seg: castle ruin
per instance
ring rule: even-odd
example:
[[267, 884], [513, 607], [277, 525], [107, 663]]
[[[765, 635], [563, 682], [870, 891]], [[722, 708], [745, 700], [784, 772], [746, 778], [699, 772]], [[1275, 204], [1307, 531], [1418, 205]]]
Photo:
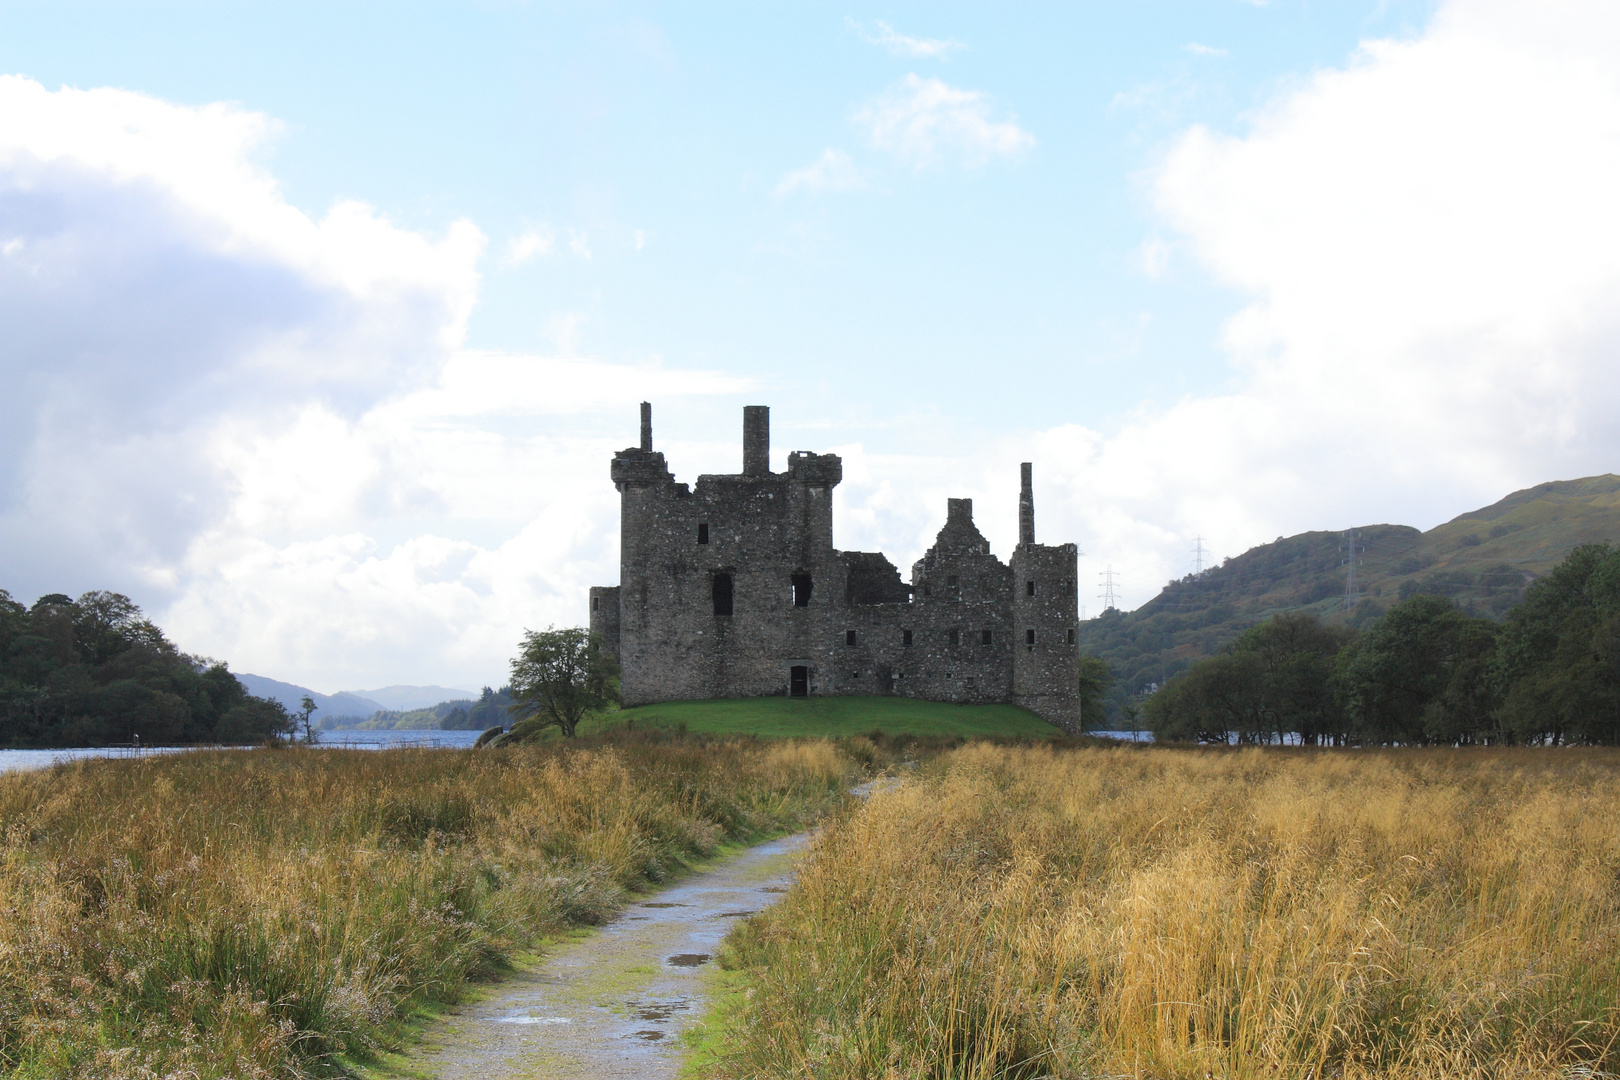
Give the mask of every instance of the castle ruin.
[[832, 490], [843, 478], [839, 456], [793, 451], [783, 474], [769, 471], [769, 407], [745, 406], [742, 473], [699, 476], [694, 487], [676, 481], [652, 443], [651, 405], [641, 404], [641, 444], [617, 453], [610, 474], [621, 496], [620, 585], [590, 589], [590, 626], [620, 663], [625, 706], [669, 700], [759, 696], [894, 695], [944, 702], [1017, 704], [1069, 732], [1079, 732], [1077, 546], [1036, 544], [1031, 464], [1022, 464], [1018, 543], [1007, 564], [996, 557], [973, 521], [971, 499], [948, 499], [947, 518], [933, 546], [913, 565], [909, 585], [881, 552], [842, 552], [833, 547]]

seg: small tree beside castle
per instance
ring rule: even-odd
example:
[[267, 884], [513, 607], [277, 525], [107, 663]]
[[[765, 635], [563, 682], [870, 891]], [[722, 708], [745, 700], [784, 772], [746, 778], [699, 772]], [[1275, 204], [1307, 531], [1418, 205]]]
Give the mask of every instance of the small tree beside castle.
[[583, 716], [619, 703], [619, 664], [603, 649], [600, 637], [580, 628], [549, 628], [543, 631], [526, 631], [519, 654], [511, 663], [512, 716], [518, 722], [534, 721], [539, 729], [556, 726], [565, 737], [573, 737]]

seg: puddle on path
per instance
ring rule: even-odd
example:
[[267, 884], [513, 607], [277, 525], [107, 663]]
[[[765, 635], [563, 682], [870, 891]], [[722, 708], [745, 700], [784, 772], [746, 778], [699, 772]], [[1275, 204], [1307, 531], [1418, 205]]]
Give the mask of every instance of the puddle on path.
[[704, 953], [684, 953], [668, 957], [667, 962], [671, 965], [677, 967], [696, 967], [708, 962], [711, 958], [710, 954]]
[[428, 1033], [412, 1064], [438, 1080], [485, 1080], [561, 1078], [599, 1080], [656, 1080], [676, 1077], [680, 1063], [679, 1033], [706, 1008], [702, 971], [736, 918], [759, 912], [786, 891], [795, 856], [810, 834], [801, 834], [749, 849], [715, 869], [660, 892], [658, 901], [644, 902], [584, 940], [555, 948], [538, 966], [495, 985], [488, 999], [456, 1009]]

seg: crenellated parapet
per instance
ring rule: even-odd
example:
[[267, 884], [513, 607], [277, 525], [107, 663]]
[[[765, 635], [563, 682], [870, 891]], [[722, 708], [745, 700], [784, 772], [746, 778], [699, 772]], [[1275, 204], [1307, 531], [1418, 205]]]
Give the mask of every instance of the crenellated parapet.
[[610, 474], [613, 482], [621, 493], [631, 486], [674, 485], [674, 477], [668, 466], [662, 453], [633, 448], [628, 448], [619, 452], [612, 460]]
[[788, 458], [788, 477], [797, 483], [830, 487], [838, 485], [842, 479], [842, 460], [837, 454], [822, 454], [805, 451], [793, 451]]

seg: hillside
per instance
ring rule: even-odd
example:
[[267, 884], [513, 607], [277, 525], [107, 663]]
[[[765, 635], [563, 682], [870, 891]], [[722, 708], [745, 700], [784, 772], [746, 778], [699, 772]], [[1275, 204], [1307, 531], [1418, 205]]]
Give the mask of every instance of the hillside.
[[1466, 513], [1426, 532], [1402, 525], [1370, 525], [1355, 530], [1362, 602], [1346, 609], [1345, 532], [1309, 532], [1263, 544], [1198, 575], [1169, 583], [1160, 595], [1129, 614], [1113, 610], [1080, 625], [1081, 649], [1107, 659], [1118, 681], [1110, 695], [1111, 710], [1216, 650], [1255, 623], [1276, 612], [1309, 608], [1328, 621], [1359, 625], [1380, 615], [1390, 604], [1419, 592], [1449, 596], [1470, 611], [1499, 618], [1523, 597], [1526, 586], [1582, 543], [1620, 541], [1620, 475], [1544, 483], [1512, 494], [1490, 506]]
[[347, 692], [325, 695], [294, 684], [248, 673], [237, 673], [236, 677], [252, 696], [278, 701], [292, 711], [299, 710], [302, 696], [308, 695], [318, 706], [312, 717], [317, 721], [340, 717], [367, 717], [384, 708], [379, 702]]

